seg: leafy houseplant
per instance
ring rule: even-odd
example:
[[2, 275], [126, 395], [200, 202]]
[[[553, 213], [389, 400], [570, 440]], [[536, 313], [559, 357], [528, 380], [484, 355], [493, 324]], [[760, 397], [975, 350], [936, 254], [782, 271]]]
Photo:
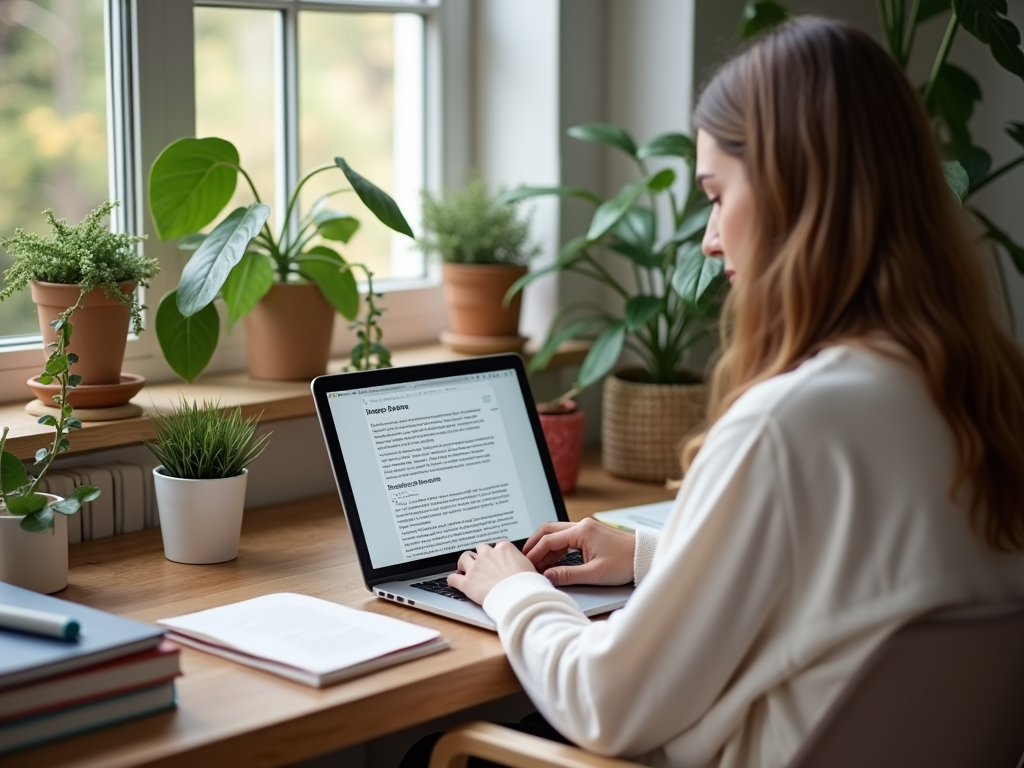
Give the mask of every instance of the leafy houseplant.
[[[275, 236], [267, 224], [270, 208], [261, 200], [232, 143], [219, 138], [183, 138], [167, 146], [153, 164], [149, 183], [150, 208], [161, 240], [180, 238], [179, 247], [193, 253], [183, 271], [177, 290], [163, 297], [156, 318], [157, 335], [168, 364], [183, 378], [191, 382], [206, 367], [217, 345], [220, 321], [213, 301], [219, 294], [226, 304], [228, 326], [251, 313], [274, 286], [301, 283], [315, 286], [332, 308], [355, 322], [361, 306], [354, 271], [359, 270], [368, 282], [365, 320], [354, 323], [359, 341], [352, 353], [352, 366], [358, 369], [390, 366], [390, 354], [381, 343], [380, 310], [374, 305], [373, 273], [361, 264], [349, 264], [336, 249], [323, 243], [347, 243], [360, 226], [356, 217], [327, 207], [332, 195], [352, 191], [385, 226], [412, 237], [411, 229], [393, 199], [355, 171], [339, 156], [334, 163], [315, 167], [300, 179], [287, 203], [279, 233]], [[318, 198], [303, 216], [296, 210], [301, 189], [314, 175], [340, 168], [350, 186]], [[228, 213], [208, 234], [198, 233], [221, 214], [235, 192], [239, 173], [248, 184], [256, 202]], [[323, 358], [325, 364], [332, 313], [329, 309]], [[299, 329], [304, 338], [319, 329], [307, 326]], [[288, 341], [295, 347], [293, 335]]]
[[[694, 181], [695, 142], [682, 133], [666, 133], [640, 145], [620, 126], [593, 122], [568, 129], [572, 138], [608, 145], [624, 153], [637, 168], [639, 178], [606, 199], [578, 187], [519, 187], [501, 197], [507, 203], [543, 195], [579, 197], [596, 205], [588, 230], [565, 243], [553, 265], [524, 275], [510, 290], [511, 295], [545, 274], [564, 272], [579, 273], [611, 289], [622, 301], [621, 312], [581, 302], [567, 305], [556, 314], [544, 345], [530, 363], [531, 372], [545, 367], [561, 343], [574, 338], [593, 337], [595, 341], [580, 367], [576, 383], [559, 400], [564, 402], [609, 374], [626, 348], [638, 357], [643, 368], [614, 377], [614, 397], [633, 409], [651, 395], [696, 398], [702, 404], [704, 395], [680, 385], [699, 383], [700, 377], [683, 369], [683, 354], [716, 326], [727, 285], [721, 260], [704, 258], [700, 246], [710, 211]], [[700, 418], [701, 406], [677, 408], [663, 405], [650, 409], [646, 418], [633, 410], [621, 413], [609, 405], [609, 387], [606, 383], [603, 434], [605, 468], [617, 475], [661, 481], [678, 467], [677, 441], [694, 425], [682, 423], [694, 412]], [[658, 157], [680, 162], [684, 168], [650, 169], [648, 159]], [[688, 193], [679, 197], [674, 186], [682, 171], [689, 177]], [[618, 455], [636, 455], [635, 469], [609, 458]], [[622, 436], [610, 428], [616, 425], [623, 427]], [[624, 441], [628, 448], [621, 451], [615, 447]], [[617, 270], [608, 260], [618, 260]]]
[[502, 302], [509, 287], [526, 273], [526, 263], [540, 250], [529, 242], [529, 222], [518, 215], [514, 204], [498, 201], [489, 194], [486, 183], [481, 178], [473, 178], [464, 190], [448, 192], [443, 198], [424, 190], [422, 214], [424, 234], [420, 242], [421, 251], [443, 261], [444, 291], [449, 320], [449, 330], [442, 334], [442, 341], [455, 349], [468, 352], [516, 351], [526, 341], [518, 335], [520, 300], [518, 296], [507, 305]]
[[[0, 563], [0, 579], [43, 592], [57, 591], [67, 585], [67, 524], [58, 517], [75, 514], [83, 504], [99, 497], [99, 489], [86, 485], [78, 486], [67, 499], [51, 499], [36, 490], [57, 455], [70, 449], [69, 432], [82, 427], [66, 397], [81, 381], [81, 376], [70, 373], [70, 367], [78, 362], [76, 355], [67, 351], [72, 334], [71, 314], [79, 307], [77, 303], [52, 322], [57, 340], [49, 345], [51, 351], [41, 378], [46, 383], [59, 382], [60, 393], [53, 398], [59, 410], [57, 415], [42, 415], [37, 421], [55, 429], [52, 445], [37, 450], [34, 463], [40, 468], [35, 477], [30, 476], [18, 456], [4, 450], [9, 429], [5, 425], [0, 436]], [[11, 530], [6, 521], [19, 518], [17, 530]]]
[[[1024, 51], [1020, 50], [1021, 33], [1009, 18], [1006, 0], [878, 0], [883, 45], [905, 71], [913, 49], [918, 28], [932, 18], [946, 17], [946, 30], [920, 92], [944, 155], [947, 182], [964, 204], [977, 192], [1024, 163], [1024, 152], [993, 169], [991, 153], [973, 143], [969, 125], [975, 106], [982, 98], [982, 87], [971, 74], [947, 60], [958, 30], [962, 29], [989, 47], [995, 62], [1024, 81]], [[738, 30], [739, 37], [745, 40], [788, 19], [792, 15], [785, 6], [772, 0], [747, 0]], [[971, 207], [990, 241], [1006, 251], [1018, 271], [1024, 275], [1024, 248], [977, 208]], [[1024, 123], [1012, 122], [1004, 129], [1007, 135], [1024, 149]]]
[[152, 418], [157, 440], [144, 442], [161, 463], [153, 472], [165, 554], [169, 560], [186, 563], [212, 563], [232, 560], [237, 556], [248, 472], [247, 468], [266, 448], [271, 434], [255, 437], [258, 418], [242, 418], [240, 406], [223, 412], [216, 402], [205, 402], [201, 405], [183, 400], [165, 416]]
[[119, 383], [130, 318], [132, 330], [137, 334], [142, 331], [141, 307], [136, 289], [137, 284], [148, 288], [148, 279], [160, 272], [158, 263], [139, 254], [136, 247], [143, 237], [112, 233], [102, 221], [118, 203], [108, 201], [89, 214], [81, 223], [72, 226], [57, 218], [51, 209], [43, 212], [54, 233], [50, 238], [18, 229], [12, 237], [0, 238], [0, 244], [16, 258], [4, 274], [5, 285], [0, 294], [0, 301], [30, 285], [39, 310], [41, 331], [47, 343], [57, 340], [51, 322], [56, 317], [65, 317], [64, 308], [75, 305], [77, 333], [74, 348], [85, 361], [78, 371], [86, 385]]

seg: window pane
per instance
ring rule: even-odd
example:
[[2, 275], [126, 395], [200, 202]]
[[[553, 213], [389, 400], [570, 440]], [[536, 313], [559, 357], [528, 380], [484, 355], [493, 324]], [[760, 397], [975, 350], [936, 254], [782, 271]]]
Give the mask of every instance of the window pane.
[[[415, 230], [423, 174], [423, 20], [415, 14], [340, 13], [305, 11], [299, 13], [298, 75], [299, 79], [299, 166], [302, 172], [342, 155], [355, 170], [394, 196]], [[349, 261], [365, 263], [379, 278], [423, 275], [423, 259], [405, 236], [393, 235], [366, 210], [351, 193], [334, 196], [328, 207], [353, 213], [361, 222], [361, 228], [348, 245], [334, 243]], [[302, 211], [307, 210], [318, 197], [348, 185], [340, 171], [317, 174], [303, 190]]]
[[[262, 201], [272, 206], [270, 225], [274, 226], [276, 212], [275, 197], [275, 40], [279, 14], [275, 11], [197, 7], [195, 11], [196, 135], [201, 138], [214, 136], [230, 141], [239, 152], [241, 166], [250, 176]], [[255, 198], [245, 179], [240, 174], [235, 194], [227, 210], [252, 203]]]
[[[0, 235], [10, 236], [16, 228], [48, 234], [50, 230], [40, 212], [51, 207], [57, 216], [75, 224], [108, 197], [108, 185], [104, 25], [103, 0], [0, 0]], [[19, 334], [38, 335], [38, 321], [27, 289], [0, 303], [0, 344]], [[9, 267], [13, 259], [0, 248], [0, 270]]]

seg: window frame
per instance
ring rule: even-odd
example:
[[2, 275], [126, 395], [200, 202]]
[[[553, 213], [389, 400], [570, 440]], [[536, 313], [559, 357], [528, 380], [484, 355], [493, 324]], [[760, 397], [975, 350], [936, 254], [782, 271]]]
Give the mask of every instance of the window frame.
[[[187, 257], [172, 243], [160, 242], [153, 227], [146, 192], [148, 170], [161, 150], [174, 139], [195, 135], [194, 6], [233, 7], [276, 10], [282, 13], [278, 42], [279, 62], [285, 73], [278, 98], [282, 108], [274, 118], [280, 122], [278, 158], [284, 158], [283, 177], [292, 187], [298, 179], [296, 50], [292, 44], [299, 11], [308, 10], [350, 13], [416, 13], [424, 18], [424, 178], [427, 189], [440, 190], [446, 181], [463, 178], [468, 167], [469, 116], [468, 111], [469, 73], [461, 63], [469, 60], [468, 7], [466, 0], [424, 0], [405, 2], [366, 0], [107, 0], [105, 10], [108, 134], [111, 198], [123, 201], [112, 222], [116, 230], [147, 235], [145, 254], [160, 259], [161, 270], [144, 298], [149, 309], [144, 318], [149, 327], [159, 298], [176, 286]], [[395, 347], [434, 342], [445, 323], [438, 266], [429, 264], [423, 278], [383, 280], [374, 286], [385, 293], [384, 342]], [[38, 341], [0, 351], [0, 401], [21, 400], [28, 393], [24, 381], [38, 373], [44, 358]], [[123, 368], [157, 382], [176, 378], [164, 360], [151, 326], [140, 337], [130, 337]], [[245, 369], [243, 330], [239, 328], [221, 339], [207, 373]], [[344, 355], [354, 342], [345, 320], [337, 316], [331, 354]]]

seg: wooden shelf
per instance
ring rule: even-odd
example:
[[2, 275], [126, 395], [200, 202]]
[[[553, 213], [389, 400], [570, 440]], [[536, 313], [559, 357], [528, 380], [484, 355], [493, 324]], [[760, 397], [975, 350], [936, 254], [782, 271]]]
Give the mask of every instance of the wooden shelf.
[[[149, 413], [164, 413], [183, 396], [195, 401], [211, 400], [218, 401], [225, 407], [241, 406], [244, 416], [261, 415], [261, 423], [313, 415], [315, 411], [308, 382], [277, 382], [253, 380], [244, 373], [203, 376], [193, 384], [177, 381], [146, 386], [132, 401]], [[76, 453], [135, 444], [156, 437], [148, 417], [141, 416], [117, 421], [88, 422], [71, 436], [71, 453]], [[37, 418], [24, 411], [25, 401], [0, 404], [0, 427], [7, 426], [11, 429], [4, 449], [26, 460], [33, 458], [37, 449], [50, 445], [53, 438], [53, 430], [38, 423]], [[393, 351], [393, 359], [396, 367], [467, 358], [469, 355], [454, 352], [438, 344]], [[576, 342], [563, 345], [549, 364], [549, 368], [579, 364], [590, 347], [586, 342]], [[328, 366], [329, 372], [339, 372], [347, 360], [334, 360]], [[524, 356], [528, 358], [532, 349], [528, 346]]]

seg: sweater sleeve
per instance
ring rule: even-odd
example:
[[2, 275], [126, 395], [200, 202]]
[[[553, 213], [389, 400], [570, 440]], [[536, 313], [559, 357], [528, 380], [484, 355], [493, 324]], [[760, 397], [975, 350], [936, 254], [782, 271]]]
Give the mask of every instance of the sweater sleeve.
[[753, 419], [719, 422], [689, 471], [651, 567], [624, 608], [602, 621], [588, 621], [571, 601], [537, 574], [520, 574], [505, 580], [488, 595], [483, 607], [494, 620], [516, 674], [537, 708], [561, 733], [584, 748], [603, 754], [638, 756], [659, 747], [695, 725], [721, 695], [765, 625], [789, 580], [790, 559], [784, 486], [770, 433]]

